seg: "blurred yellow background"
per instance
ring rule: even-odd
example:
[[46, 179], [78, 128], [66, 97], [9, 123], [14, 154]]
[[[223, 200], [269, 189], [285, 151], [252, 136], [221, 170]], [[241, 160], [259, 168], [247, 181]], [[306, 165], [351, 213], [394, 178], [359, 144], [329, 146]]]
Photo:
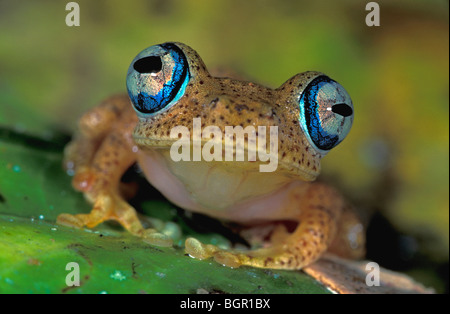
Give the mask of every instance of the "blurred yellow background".
[[354, 126], [347, 139], [323, 159], [323, 179], [333, 180], [356, 205], [367, 213], [379, 212], [390, 221], [400, 234], [409, 235], [433, 262], [448, 264], [449, 232], [449, 62], [448, 1], [377, 1], [381, 11], [381, 27], [368, 27], [365, 23], [367, 1], [282, 1], [278, 0], [220, 1], [197, 0], [119, 1], [76, 1], [81, 7], [80, 27], [68, 27], [65, 23], [67, 1], [10, 1], [0, 0], [0, 125], [48, 139], [59, 133], [71, 134], [81, 113], [112, 93], [124, 92], [126, 71], [131, 61], [137, 53], [148, 46], [168, 41], [183, 41], [199, 52], [208, 67], [225, 66], [246, 74], [249, 78], [275, 88], [297, 73], [309, 70], [322, 71], [343, 85], [352, 97], [355, 108]]

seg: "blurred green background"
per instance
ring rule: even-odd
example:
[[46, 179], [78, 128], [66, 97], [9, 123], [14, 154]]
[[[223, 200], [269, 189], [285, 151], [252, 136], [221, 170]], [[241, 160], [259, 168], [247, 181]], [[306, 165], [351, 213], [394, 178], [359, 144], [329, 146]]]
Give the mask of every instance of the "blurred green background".
[[65, 23], [67, 1], [0, 1], [0, 130], [30, 135], [50, 142], [72, 133], [80, 114], [111, 94], [125, 91], [125, 75], [130, 62], [139, 51], [151, 45], [168, 41], [183, 41], [199, 52], [208, 67], [229, 67], [260, 83], [276, 87], [297, 73], [309, 70], [322, 71], [342, 84], [352, 97], [356, 114], [353, 128], [347, 139], [324, 158], [322, 180], [331, 180], [357, 205], [369, 227], [368, 257], [389, 268], [406, 272], [440, 291], [448, 291], [449, 217], [449, 46], [448, 1], [377, 1], [381, 10], [381, 27], [368, 27], [365, 23], [367, 1], [287, 1], [169, 0], [147, 1], [77, 1], [81, 10], [81, 26], [69, 28]]

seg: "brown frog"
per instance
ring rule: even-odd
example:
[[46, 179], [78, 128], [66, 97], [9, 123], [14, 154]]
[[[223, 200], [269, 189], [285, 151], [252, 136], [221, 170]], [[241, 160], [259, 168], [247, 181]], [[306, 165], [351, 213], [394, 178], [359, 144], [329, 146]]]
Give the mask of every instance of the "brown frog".
[[74, 173], [73, 184], [94, 205], [91, 213], [78, 215], [62, 214], [57, 218], [59, 224], [80, 228], [85, 226], [91, 228], [106, 220], [116, 220], [129, 232], [154, 245], [172, 246], [172, 239], [154, 229], [144, 229], [134, 209], [125, 201], [126, 188], [120, 180], [125, 171], [135, 162], [139, 164], [149, 182], [174, 204], [186, 210], [200, 213], [243, 225], [242, 235], [251, 243], [258, 243], [259, 247], [247, 250], [225, 250], [189, 237], [185, 244], [186, 252], [199, 259], [214, 258], [217, 262], [233, 267], [244, 265], [267, 268], [299, 269], [315, 261], [327, 250], [349, 257], [360, 257], [364, 251], [364, 236], [361, 224], [352, 212], [351, 207], [336, 190], [326, 184], [313, 182], [320, 173], [320, 159], [345, 138], [353, 123], [353, 104], [348, 94], [340, 84], [320, 72], [306, 72], [295, 75], [277, 89], [271, 89], [251, 82], [211, 76], [198, 54], [191, 48], [183, 44], [170, 42], [149, 47], [138, 54], [131, 64], [127, 76], [128, 95], [109, 98], [81, 118], [78, 132], [66, 149], [66, 168]]

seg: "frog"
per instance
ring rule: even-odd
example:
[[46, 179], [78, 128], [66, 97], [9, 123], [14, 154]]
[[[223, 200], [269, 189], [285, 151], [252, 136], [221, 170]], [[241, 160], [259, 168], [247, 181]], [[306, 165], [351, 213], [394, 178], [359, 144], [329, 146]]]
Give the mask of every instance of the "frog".
[[[354, 259], [364, 256], [365, 238], [364, 229], [351, 204], [332, 186], [317, 180], [321, 169], [320, 160], [347, 136], [353, 123], [354, 111], [352, 100], [346, 90], [338, 83], [321, 72], [309, 71], [297, 74], [275, 89], [243, 79], [211, 75], [198, 53], [188, 45], [178, 42], [167, 42], [147, 47], [132, 60], [127, 73], [127, 93], [111, 96], [82, 116], [75, 135], [64, 151], [64, 166], [73, 175], [72, 184], [93, 206], [90, 212], [75, 215], [64, 213], [57, 217], [58, 224], [74, 228], [92, 228], [108, 220], [115, 220], [126, 230], [151, 245], [173, 247], [173, 240], [166, 234], [154, 228], [145, 228], [136, 210], [126, 201], [136, 187], [120, 181], [123, 175], [132, 165], [137, 164], [150, 184], [162, 193], [167, 200], [183, 210], [209, 216], [220, 221], [240, 225], [239, 233], [250, 245], [245, 248], [224, 248], [189, 237], [185, 240], [184, 249], [189, 256], [201, 260], [211, 259], [223, 265], [234, 268], [245, 266], [260, 268], [299, 270], [311, 264], [327, 253]], [[270, 154], [275, 157], [276, 167], [270, 171], [261, 171], [260, 165], [267, 164], [267, 158], [241, 160], [221, 158], [225, 153], [215, 155], [216, 159], [182, 160], [174, 158], [173, 148], [183, 134], [172, 131], [180, 128], [186, 131], [188, 154], [193, 155], [195, 120], [201, 121], [201, 127], [216, 126], [215, 130], [225, 132], [227, 127], [253, 127], [253, 135], [264, 127], [276, 129], [275, 144], [261, 145], [266, 157]], [[249, 132], [239, 148], [250, 154], [255, 147]], [[216, 132], [204, 132], [196, 144], [204, 148], [213, 138]], [[237, 137], [235, 133], [231, 139], [234, 158], [237, 152]], [[225, 143], [225, 137], [216, 137], [215, 145]], [[267, 153], [269, 145], [276, 146], [274, 151]]]

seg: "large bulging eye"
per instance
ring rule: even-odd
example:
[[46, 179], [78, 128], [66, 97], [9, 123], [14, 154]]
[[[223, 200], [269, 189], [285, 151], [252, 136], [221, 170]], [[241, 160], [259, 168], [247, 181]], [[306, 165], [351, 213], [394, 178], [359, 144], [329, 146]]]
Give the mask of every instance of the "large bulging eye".
[[338, 83], [324, 75], [320, 75], [311, 81], [306, 87], [300, 97], [299, 103], [300, 107], [300, 123], [302, 128], [308, 139], [315, 149], [323, 155], [342, 141], [346, 137], [349, 132], [353, 122], [353, 105], [350, 97], [344, 88]]
[[167, 109], [177, 102], [183, 95], [190, 78], [189, 67], [186, 57], [181, 49], [173, 43], [166, 43], [164, 44], [152, 46], [144, 50], [137, 55], [132, 62], [128, 70], [127, 77], [127, 89], [130, 98], [136, 111], [141, 115], [151, 115]]

